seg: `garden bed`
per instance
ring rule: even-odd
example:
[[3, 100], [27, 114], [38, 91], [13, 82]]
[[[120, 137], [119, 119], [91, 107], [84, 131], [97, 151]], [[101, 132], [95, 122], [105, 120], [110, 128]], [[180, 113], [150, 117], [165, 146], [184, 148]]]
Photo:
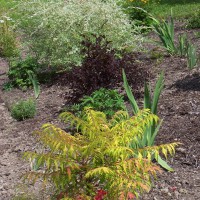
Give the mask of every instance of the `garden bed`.
[[[153, 188], [148, 194], [145, 194], [139, 199], [144, 200], [189, 200], [196, 200], [200, 199], [200, 109], [200, 72], [199, 68], [190, 71], [186, 66], [186, 60], [182, 58], [166, 56], [162, 55], [156, 58], [152, 56], [152, 50], [137, 58], [143, 66], [148, 66], [151, 73], [150, 81], [153, 86], [157, 76], [162, 70], [165, 72], [165, 86], [159, 102], [158, 113], [159, 117], [163, 120], [163, 124], [156, 141], [158, 143], [179, 142], [183, 143], [177, 149], [175, 157], [169, 159], [168, 161], [175, 171], [174, 173], [164, 171], [155, 182]], [[33, 91], [29, 90], [25, 92], [17, 89], [7, 92], [0, 90], [0, 155], [0, 200], [9, 200], [18, 193], [27, 193], [27, 188], [21, 184], [21, 175], [30, 168], [30, 164], [22, 159], [22, 153], [25, 151], [33, 151], [40, 146], [32, 135], [33, 130], [39, 129], [42, 124], [49, 122], [64, 128], [63, 124], [57, 118], [63, 106], [67, 104], [69, 97], [73, 92], [68, 85], [60, 84], [58, 81], [50, 86], [45, 85], [41, 85], [41, 93], [37, 101], [37, 114], [34, 118], [19, 122], [12, 119], [8, 110], [10, 106], [14, 101], [32, 96], [34, 96]], [[36, 199], [47, 199], [51, 191], [44, 192], [41, 188], [40, 182], [34, 186], [28, 186], [30, 194], [33, 193], [32, 197]], [[3, 83], [8, 80], [4, 72], [8, 71], [8, 66], [6, 60], [0, 59], [0, 82], [1, 90]], [[200, 45], [200, 38], [195, 38], [192, 31], [188, 31], [193, 42]], [[177, 33], [181, 33], [187, 31], [182, 27], [177, 27]]]

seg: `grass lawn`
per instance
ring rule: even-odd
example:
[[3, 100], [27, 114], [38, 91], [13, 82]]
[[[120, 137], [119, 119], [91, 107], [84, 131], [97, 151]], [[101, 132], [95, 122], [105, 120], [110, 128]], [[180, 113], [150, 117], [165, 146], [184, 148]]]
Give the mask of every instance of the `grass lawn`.
[[14, 11], [14, 9], [17, 4], [20, 0], [0, 0], [0, 20], [2, 15], [3, 16], [5, 15], [10, 17], [14, 19], [17, 19], [18, 14]]
[[161, 0], [159, 4], [152, 6], [151, 10], [153, 14], [159, 17], [166, 17], [170, 15], [171, 13], [171, 8], [173, 12], [173, 16], [176, 18], [188, 18], [192, 16], [196, 11], [200, 9], [200, 0]]
[[[171, 13], [171, 8], [173, 12], [173, 16], [176, 18], [188, 18], [192, 16], [199, 8], [200, 10], [200, 0], [159, 0], [159, 4], [158, 2], [155, 7], [154, 3], [153, 5], [150, 5], [150, 9], [153, 15], [160, 17], [168, 17]], [[0, 15], [4, 14], [2, 13], [7, 13], [8, 10], [9, 12], [9, 9], [15, 7], [15, 5], [21, 0], [0, 0], [1, 2], [0, 11]], [[12, 11], [11, 14], [12, 15], [11, 17], [15, 19], [18, 16], [15, 16], [15, 12]]]

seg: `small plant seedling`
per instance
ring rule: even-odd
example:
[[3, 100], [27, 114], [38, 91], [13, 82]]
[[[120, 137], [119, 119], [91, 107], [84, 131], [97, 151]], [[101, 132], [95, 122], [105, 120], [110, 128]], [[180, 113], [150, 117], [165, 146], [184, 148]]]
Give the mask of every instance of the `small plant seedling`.
[[198, 58], [197, 54], [196, 47], [190, 43], [188, 43], [187, 54], [187, 64], [189, 69], [193, 69], [197, 64], [198, 62]]
[[13, 83], [9, 81], [9, 82], [4, 83], [3, 86], [3, 90], [6, 91], [11, 91], [13, 89], [14, 85], [12, 84]]
[[39, 96], [40, 94], [40, 86], [36, 76], [30, 69], [28, 72], [27, 70], [28, 76], [29, 74], [29, 79], [31, 80], [33, 87], [36, 100]]
[[182, 34], [184, 35], [179, 35], [178, 40], [179, 43], [177, 48], [177, 52], [181, 57], [186, 56], [187, 52], [188, 44], [188, 42], [186, 34]]
[[18, 121], [22, 121], [29, 118], [33, 118], [35, 116], [36, 112], [36, 104], [35, 100], [31, 99], [27, 99], [29, 100], [20, 100], [20, 101], [16, 103], [11, 106], [11, 116]]
[[196, 31], [198, 32], [194, 32], [194, 34], [196, 38], [200, 38], [200, 31]]

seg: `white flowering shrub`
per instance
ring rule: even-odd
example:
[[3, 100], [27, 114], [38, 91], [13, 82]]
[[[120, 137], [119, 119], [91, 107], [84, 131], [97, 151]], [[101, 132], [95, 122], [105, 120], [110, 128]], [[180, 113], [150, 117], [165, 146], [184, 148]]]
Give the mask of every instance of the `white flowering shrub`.
[[115, 0], [107, 0], [105, 1], [99, 0], [30, 0], [28, 1], [23, 1], [19, 7], [20, 11], [24, 14], [20, 22], [21, 28], [25, 34], [25, 39], [29, 42], [29, 46], [31, 49], [37, 56], [41, 62], [48, 62], [48, 64], [58, 66], [64, 66], [68, 68], [75, 65], [77, 66], [81, 64], [84, 58], [83, 41], [88, 40], [94, 43], [96, 38], [99, 36], [104, 36], [106, 40], [110, 42], [109, 49], [114, 49], [118, 52], [131, 51], [135, 50], [141, 47], [142, 37], [139, 33], [139, 28], [134, 27], [133, 23], [128, 20], [128, 18], [117, 4]]

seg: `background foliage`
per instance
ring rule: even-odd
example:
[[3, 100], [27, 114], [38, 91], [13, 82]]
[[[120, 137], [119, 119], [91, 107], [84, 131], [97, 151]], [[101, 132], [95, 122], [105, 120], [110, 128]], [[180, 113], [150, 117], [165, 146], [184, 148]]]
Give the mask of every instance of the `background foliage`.
[[195, 15], [192, 15], [188, 21], [187, 27], [190, 28], [194, 28], [192, 29], [199, 28], [200, 28], [200, 7], [199, 10], [198, 10], [193, 14]]
[[121, 0], [120, 3], [120, 4], [124, 10], [125, 13], [127, 13], [130, 19], [135, 21], [137, 25], [141, 26], [145, 26], [149, 27], [152, 23], [152, 19], [149, 16], [150, 11], [151, 13], [152, 5], [157, 6], [157, 1], [155, 0]]

